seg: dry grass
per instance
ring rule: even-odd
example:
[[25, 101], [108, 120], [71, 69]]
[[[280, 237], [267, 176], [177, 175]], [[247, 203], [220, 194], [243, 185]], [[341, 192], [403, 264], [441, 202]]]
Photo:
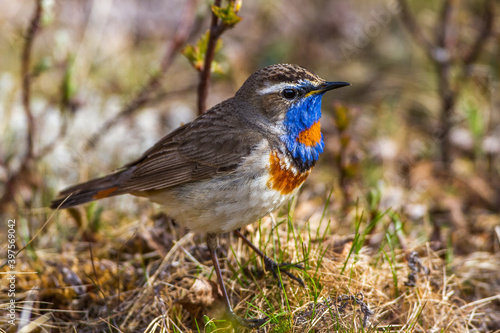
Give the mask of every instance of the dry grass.
[[[500, 321], [500, 256], [478, 252], [455, 259], [452, 267], [426, 243], [414, 248], [423, 266], [429, 268], [429, 275], [421, 271], [416, 275], [415, 286], [405, 286], [411, 271], [407, 259], [409, 253], [387, 245], [377, 250], [365, 245], [356, 255], [352, 236], [342, 239], [332, 236], [330, 230], [320, 235], [283, 224], [274, 229], [272, 219], [266, 218], [260, 224], [246, 228], [255, 243], [267, 249], [267, 253], [285, 261], [302, 263], [307, 270], [297, 273], [305, 280], [306, 288], [285, 279], [281, 290], [270, 274], [263, 274], [261, 262], [237, 239], [225, 237], [221, 245], [225, 279], [237, 312], [253, 318], [268, 316], [270, 323], [258, 332], [347, 332], [374, 331], [395, 332], [485, 332]], [[89, 332], [102, 331], [143, 332], [182, 332], [203, 331], [203, 316], [220, 320], [223, 305], [206, 247], [200, 244], [200, 238], [189, 232], [175, 241], [171, 235], [181, 232], [165, 215], [157, 215], [153, 220], [130, 222], [124, 228], [110, 231], [106, 236], [96, 234], [94, 243], [68, 242], [61, 251], [48, 250], [24, 251], [17, 259], [21, 266], [17, 270], [37, 273], [19, 275], [17, 287], [20, 294], [19, 311], [29, 314], [31, 331], [45, 330]], [[227, 327], [228, 323], [216, 321], [218, 327]], [[67, 213], [59, 217], [69, 222]], [[1, 301], [9, 301], [4, 293]]]

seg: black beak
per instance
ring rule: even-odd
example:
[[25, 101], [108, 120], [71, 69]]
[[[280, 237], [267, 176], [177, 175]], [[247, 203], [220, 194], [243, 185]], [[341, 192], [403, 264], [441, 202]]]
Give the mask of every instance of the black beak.
[[347, 86], [350, 86], [351, 84], [347, 82], [326, 82], [322, 84], [317, 88], [322, 92], [325, 92], [331, 90]]

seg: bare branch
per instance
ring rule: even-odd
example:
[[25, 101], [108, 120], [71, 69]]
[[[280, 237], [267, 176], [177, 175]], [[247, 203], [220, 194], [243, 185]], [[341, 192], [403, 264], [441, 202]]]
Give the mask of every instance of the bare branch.
[[451, 21], [453, 5], [451, 0], [445, 0], [442, 6], [440, 14], [440, 19], [438, 23], [439, 26], [436, 30], [436, 42], [437, 46], [443, 49], [448, 49], [447, 40], [447, 36], [450, 26], [450, 21]]
[[[203, 68], [200, 72], [200, 81], [198, 87], [198, 113], [201, 114], [206, 111], [206, 101], [208, 93], [208, 89], [212, 63], [215, 55], [215, 50], [218, 39], [225, 29], [225, 25], [219, 22], [218, 17], [212, 11], [211, 24], [207, 46], [207, 50], [205, 56]], [[220, 7], [221, 0], [215, 0], [214, 6]]]
[[434, 60], [433, 50], [435, 48], [425, 36], [423, 33], [409, 7], [406, 0], [398, 0], [401, 8], [401, 16], [402, 22], [408, 31], [414, 39], [428, 55], [432, 59]]
[[465, 67], [466, 67], [475, 61], [478, 57], [482, 49], [484, 44], [488, 37], [492, 34], [494, 17], [495, 13], [494, 8], [495, 10], [494, 1], [492, 0], [486, 0], [484, 17], [483, 21], [484, 23], [482, 28], [474, 42], [473, 46], [469, 51], [463, 58], [463, 62]]
[[[32, 113], [31, 104], [31, 74], [30, 69], [32, 50], [34, 41], [39, 28], [43, 9], [42, 0], [37, 0], [35, 9], [28, 28], [25, 35], [25, 41], [23, 47], [21, 61], [22, 93], [22, 102], [24, 111], [27, 119], [26, 148], [26, 153], [22, 160], [20, 168], [10, 175], [5, 184], [5, 191], [0, 199], [0, 211], [4, 210], [6, 206], [16, 197], [20, 182], [26, 182], [31, 171], [31, 167], [33, 163], [34, 155], [34, 144], [33, 139], [35, 135], [35, 119]], [[5, 165], [7, 171], [9, 171], [6, 163]], [[7, 161], [2, 161], [3, 165]]]
[[33, 158], [34, 146], [33, 140], [35, 129], [35, 121], [32, 113], [30, 99], [31, 101], [31, 76], [30, 69], [32, 49], [35, 36], [39, 28], [42, 11], [42, 0], [36, 0], [36, 7], [25, 35], [25, 40], [22, 53], [21, 73], [22, 79], [22, 100], [23, 106], [27, 119], [27, 151], [24, 160], [27, 161]]
[[87, 150], [93, 148], [103, 136], [106, 133], [113, 127], [117, 125], [122, 119], [129, 117], [143, 106], [150, 100], [152, 93], [156, 91], [160, 86], [160, 81], [164, 76], [178, 53], [179, 49], [184, 45], [193, 27], [197, 0], [189, 0], [187, 4], [182, 18], [173, 38], [167, 46], [165, 53], [162, 59], [159, 71], [150, 77], [150, 78], [135, 97], [113, 118], [104, 123], [99, 130], [88, 139], [85, 148]]

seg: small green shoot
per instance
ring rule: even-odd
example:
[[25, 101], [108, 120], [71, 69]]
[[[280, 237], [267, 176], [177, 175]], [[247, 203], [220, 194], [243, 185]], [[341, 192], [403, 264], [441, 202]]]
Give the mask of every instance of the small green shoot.
[[386, 238], [390, 248], [391, 252], [391, 257], [388, 256], [388, 255], [383, 249], [381, 250], [383, 253], [390, 266], [395, 290], [395, 298], [399, 298], [398, 279], [396, 265], [396, 260], [395, 256], [394, 247], [392, 243], [391, 238], [386, 233]]
[[218, 329], [217, 325], [215, 324], [213, 320], [208, 317], [209, 316], [204, 315], [203, 318], [205, 330], [205, 333], [209, 333], [216, 332]]
[[[208, 31], [203, 35], [202, 35], [195, 45], [188, 45], [182, 50], [182, 54], [188, 59], [191, 64], [197, 71], [201, 71], [203, 69], [207, 48], [210, 32]], [[219, 73], [223, 71], [220, 66], [215, 60], [212, 64], [211, 69], [214, 72]], [[215, 55], [222, 48], [222, 42], [219, 38], [215, 47]]]
[[233, 27], [234, 26], [241, 21], [242, 18], [237, 15], [238, 9], [239, 11], [239, 6], [236, 6], [230, 1], [226, 7], [218, 7], [214, 5], [213, 4], [211, 8], [213, 13], [221, 20], [223, 24], [229, 27]]
[[[341, 270], [340, 274], [343, 275], [345, 271], [348, 262], [355, 248], [355, 244], [358, 242], [360, 235], [359, 230], [360, 228], [363, 215], [363, 211], [361, 214], [356, 214], [355, 228], [355, 234], [351, 248], [345, 260], [344, 259], [344, 264]], [[356, 210], [359, 209], [357, 205]]]

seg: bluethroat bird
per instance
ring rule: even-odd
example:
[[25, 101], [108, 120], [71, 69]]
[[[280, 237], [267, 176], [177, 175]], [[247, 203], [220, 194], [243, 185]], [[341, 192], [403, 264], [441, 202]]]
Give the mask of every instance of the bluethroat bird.
[[51, 208], [65, 208], [108, 197], [124, 194], [147, 197], [152, 201], [162, 205], [167, 213], [179, 224], [195, 232], [206, 234], [208, 247], [231, 321], [247, 326], [258, 326], [264, 320], [248, 320], [238, 317], [234, 314], [223, 282], [216, 251], [218, 245], [217, 234], [233, 231], [247, 243], [264, 261], [266, 269], [272, 271], [276, 278], [278, 270], [303, 285], [302, 280], [289, 272], [290, 264], [278, 264], [268, 257], [240, 233], [238, 229], [263, 217], [289, 200], [298, 190], [312, 170], [324, 148], [323, 137], [320, 130], [321, 102], [324, 92], [349, 85], [345, 82], [327, 82], [303, 67], [290, 64], [278, 64], [263, 68], [250, 76], [234, 96], [215, 106], [191, 122], [178, 128], [163, 138], [140, 157], [111, 174], [69, 187], [61, 192], [59, 198], [52, 202]]

